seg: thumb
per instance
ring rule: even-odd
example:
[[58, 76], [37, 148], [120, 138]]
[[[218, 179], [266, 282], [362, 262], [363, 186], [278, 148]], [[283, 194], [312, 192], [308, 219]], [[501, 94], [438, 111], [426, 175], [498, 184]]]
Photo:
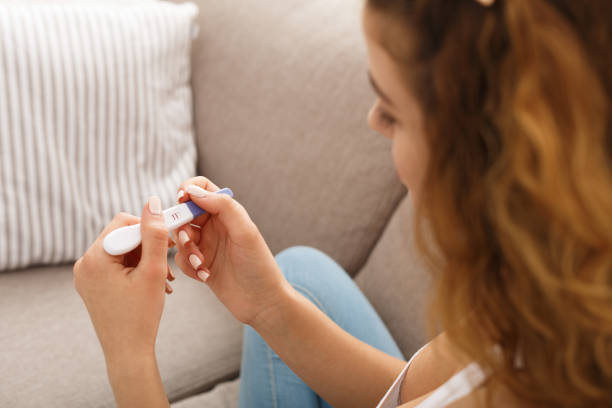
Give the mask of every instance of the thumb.
[[212, 215], [217, 216], [228, 232], [230, 236], [237, 238], [245, 233], [250, 232], [253, 224], [245, 208], [237, 201], [228, 195], [208, 191], [194, 185], [190, 185], [185, 188], [191, 200], [197, 205]]
[[162, 213], [160, 197], [152, 196], [143, 210], [141, 221], [141, 225], [142, 247], [140, 263], [146, 270], [155, 270], [159, 269], [161, 274], [165, 275], [167, 271], [168, 231]]

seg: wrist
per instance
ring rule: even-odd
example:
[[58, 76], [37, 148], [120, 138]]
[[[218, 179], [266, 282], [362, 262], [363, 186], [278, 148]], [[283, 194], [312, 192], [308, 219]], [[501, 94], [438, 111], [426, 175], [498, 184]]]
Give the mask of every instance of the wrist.
[[106, 363], [108, 375], [112, 382], [115, 378], [119, 379], [136, 378], [144, 372], [157, 371], [157, 361], [155, 353], [143, 353], [121, 354], [114, 354], [106, 357]]
[[270, 304], [257, 315], [249, 325], [256, 331], [262, 335], [267, 334], [271, 334], [280, 332], [286, 329], [288, 321], [293, 310], [298, 306], [301, 296], [285, 279], [274, 300]]
[[140, 406], [152, 408], [169, 408], [169, 403], [161, 379], [156, 358], [154, 354], [149, 354], [139, 353], [139, 354], [129, 357], [107, 359], [107, 371], [110, 383], [117, 403], [117, 407], [122, 408]]

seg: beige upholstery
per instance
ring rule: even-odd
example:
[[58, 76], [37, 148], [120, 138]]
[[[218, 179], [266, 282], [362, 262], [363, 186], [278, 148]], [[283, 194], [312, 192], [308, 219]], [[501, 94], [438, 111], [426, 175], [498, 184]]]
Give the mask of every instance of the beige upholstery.
[[172, 404], [172, 408], [236, 408], [238, 405], [238, 397], [240, 381], [239, 378], [231, 381], [221, 383], [209, 392], [193, 396], [182, 400], [176, 403]]
[[237, 199], [245, 206], [275, 253], [290, 245], [309, 245], [324, 250], [353, 275], [360, 269], [382, 231], [390, 214], [406, 191], [398, 181], [391, 159], [390, 141], [367, 129], [366, 116], [374, 97], [367, 82], [367, 62], [360, 24], [361, 0], [286, 0], [282, 1], [240, 0], [200, 1], [200, 35], [194, 48], [193, 77], [200, 173], [222, 186], [231, 186]]
[[[0, 364], [1, 369], [0, 407], [113, 407], [114, 400], [106, 375], [103, 355], [85, 307], [73, 287], [72, 267], [68, 265], [6, 272], [0, 275]], [[160, 326], [157, 347], [159, 365], [166, 390], [172, 401], [211, 387], [220, 380], [236, 376], [240, 361], [241, 327], [218, 301], [206, 286], [181, 274], [173, 284], [176, 293], [168, 297]]]
[[371, 254], [367, 262], [356, 278], [357, 283], [384, 321], [407, 359], [426, 342], [426, 323], [424, 311], [430, 280], [419, 258], [416, 253], [412, 233], [413, 219], [413, 209], [409, 197], [405, 197], [402, 201], [390, 220], [388, 225]]

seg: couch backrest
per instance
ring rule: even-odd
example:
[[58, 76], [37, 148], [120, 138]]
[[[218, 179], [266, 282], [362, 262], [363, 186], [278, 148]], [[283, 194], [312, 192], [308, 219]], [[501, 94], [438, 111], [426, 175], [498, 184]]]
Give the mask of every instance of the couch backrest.
[[244, 205], [275, 253], [291, 245], [312, 245], [327, 252], [353, 275], [365, 262], [389, 218], [406, 191], [398, 180], [392, 163], [390, 141], [367, 129], [366, 114], [375, 97], [367, 82], [367, 60], [360, 19], [362, 0], [240, 0], [200, 1], [200, 34], [194, 45], [192, 82], [194, 91], [196, 129], [199, 153], [199, 173], [221, 186], [229, 186], [234, 190], [235, 198]]

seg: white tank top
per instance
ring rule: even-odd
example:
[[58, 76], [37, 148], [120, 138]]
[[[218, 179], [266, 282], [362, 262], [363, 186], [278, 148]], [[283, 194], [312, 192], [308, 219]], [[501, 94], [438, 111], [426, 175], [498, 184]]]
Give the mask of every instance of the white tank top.
[[[444, 383], [419, 404], [416, 408], [441, 408], [466, 396], [483, 383], [486, 378], [486, 375], [477, 363], [471, 363]], [[421, 351], [426, 346], [422, 346], [411, 358], [377, 406], [377, 408], [397, 408], [400, 404], [400, 393], [402, 384], [408, 369], [413, 360]]]

